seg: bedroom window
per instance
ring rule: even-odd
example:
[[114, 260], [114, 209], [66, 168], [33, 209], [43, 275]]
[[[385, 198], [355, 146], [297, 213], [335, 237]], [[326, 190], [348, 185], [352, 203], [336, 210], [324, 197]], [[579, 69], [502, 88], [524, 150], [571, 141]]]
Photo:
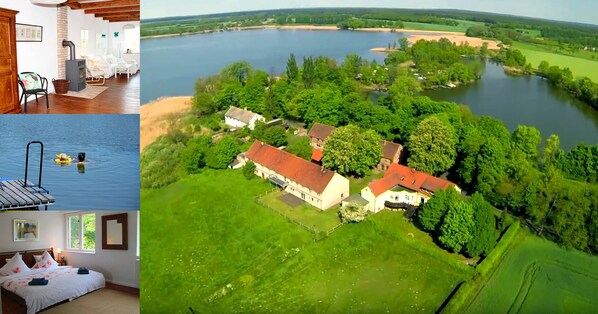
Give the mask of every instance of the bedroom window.
[[88, 252], [95, 252], [96, 228], [96, 214], [75, 214], [66, 216], [67, 228], [67, 250], [76, 250]]

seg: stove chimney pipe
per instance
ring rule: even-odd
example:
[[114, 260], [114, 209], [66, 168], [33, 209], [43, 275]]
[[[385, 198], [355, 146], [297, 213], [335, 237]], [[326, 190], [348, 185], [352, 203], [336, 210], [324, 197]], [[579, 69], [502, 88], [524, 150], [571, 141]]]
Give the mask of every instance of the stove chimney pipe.
[[63, 40], [62, 43], [62, 47], [70, 47], [70, 60], [75, 60], [75, 46], [73, 42], [71, 41]]

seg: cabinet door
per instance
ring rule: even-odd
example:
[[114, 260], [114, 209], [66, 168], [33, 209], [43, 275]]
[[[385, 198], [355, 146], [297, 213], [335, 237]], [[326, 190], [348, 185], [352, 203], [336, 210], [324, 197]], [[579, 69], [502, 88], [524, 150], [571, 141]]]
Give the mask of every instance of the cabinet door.
[[14, 38], [14, 20], [5, 16], [0, 16], [0, 113], [5, 113], [14, 110], [18, 108], [18, 86], [15, 60], [16, 58], [15, 44], [16, 38]]

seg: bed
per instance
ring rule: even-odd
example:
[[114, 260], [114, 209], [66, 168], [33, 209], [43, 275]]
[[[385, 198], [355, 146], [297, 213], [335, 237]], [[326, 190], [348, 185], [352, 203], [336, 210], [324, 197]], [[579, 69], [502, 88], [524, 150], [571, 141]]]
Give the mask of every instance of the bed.
[[[9, 314], [15, 313], [32, 314], [57, 304], [72, 300], [88, 293], [105, 287], [105, 280], [102, 274], [91, 270], [89, 271], [89, 275], [77, 275], [78, 268], [74, 268], [69, 266], [60, 266], [52, 269], [36, 269], [24, 274], [17, 274], [9, 276], [0, 276], [1, 297], [0, 301], [2, 305], [0, 313]], [[26, 265], [31, 268], [35, 263], [34, 255], [41, 255], [45, 250], [55, 259], [52, 248], [38, 250], [19, 251]], [[46, 277], [49, 281], [48, 285], [44, 286], [29, 286], [27, 283], [34, 277]], [[0, 268], [6, 263], [5, 259], [13, 257], [16, 252], [7, 252], [5, 253], [0, 253]]]

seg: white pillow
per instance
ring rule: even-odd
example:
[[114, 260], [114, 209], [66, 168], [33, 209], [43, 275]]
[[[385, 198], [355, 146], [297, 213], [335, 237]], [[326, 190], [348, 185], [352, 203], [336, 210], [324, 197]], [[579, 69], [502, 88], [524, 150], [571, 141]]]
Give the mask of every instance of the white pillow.
[[34, 265], [32, 269], [49, 269], [53, 268], [58, 267], [58, 264], [46, 250], [43, 254], [39, 261]]
[[33, 255], [34, 259], [35, 259], [36, 263], [42, 258], [43, 254], [41, 255]]
[[29, 272], [30, 270], [21, 258], [23, 257], [18, 254], [20, 253], [16, 253], [1, 269], [0, 267], [0, 275], [5, 276]]

